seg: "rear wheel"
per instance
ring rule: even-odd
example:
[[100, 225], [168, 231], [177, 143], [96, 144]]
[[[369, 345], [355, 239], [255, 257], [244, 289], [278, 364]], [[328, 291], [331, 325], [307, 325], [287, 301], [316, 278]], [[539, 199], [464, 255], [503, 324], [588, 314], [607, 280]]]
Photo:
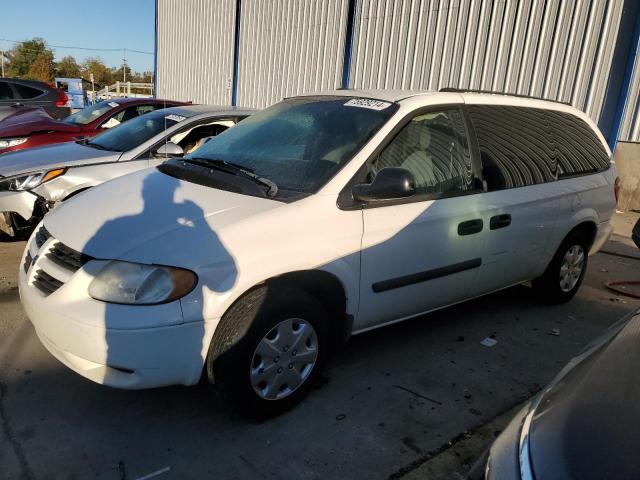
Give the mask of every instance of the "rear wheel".
[[553, 303], [562, 303], [568, 301], [575, 295], [579, 288], [586, 272], [588, 260], [588, 243], [583, 235], [578, 232], [573, 232], [567, 236], [558, 249], [544, 274], [533, 282], [534, 286], [544, 300]]
[[302, 290], [284, 286], [259, 288], [238, 301], [223, 318], [212, 343], [207, 360], [207, 370], [209, 377], [223, 397], [243, 413], [252, 417], [266, 417], [276, 415], [292, 408], [307, 394], [313, 380], [323, 365], [327, 349], [326, 312], [318, 300]]

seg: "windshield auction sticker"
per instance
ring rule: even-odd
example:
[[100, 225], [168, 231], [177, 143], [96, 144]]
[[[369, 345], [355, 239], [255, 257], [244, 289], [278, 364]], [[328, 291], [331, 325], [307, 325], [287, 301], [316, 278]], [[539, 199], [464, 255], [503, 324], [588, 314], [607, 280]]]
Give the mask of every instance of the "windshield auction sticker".
[[119, 104], [115, 102], [109, 102], [108, 104], [110, 107], [115, 108], [119, 106]]
[[186, 117], [178, 115], [172, 114], [168, 115], [167, 115], [164, 117], [168, 120], [172, 120], [178, 122], [180, 122], [186, 119]]
[[354, 98], [345, 103], [345, 106], [351, 106], [355, 107], [366, 108], [374, 110], [383, 110], [389, 107], [391, 103], [379, 100], [370, 99], [362, 98]]

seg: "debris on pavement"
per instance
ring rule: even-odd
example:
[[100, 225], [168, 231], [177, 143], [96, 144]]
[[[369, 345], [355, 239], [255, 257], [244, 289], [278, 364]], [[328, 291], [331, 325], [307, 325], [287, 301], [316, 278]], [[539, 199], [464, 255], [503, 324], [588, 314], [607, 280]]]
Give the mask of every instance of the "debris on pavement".
[[556, 336], [560, 336], [560, 330], [556, 328], [554, 328], [547, 332], [549, 335]]
[[161, 469], [146, 475], [137, 478], [136, 480], [147, 480], [158, 476], [168, 472], [172, 469], [168, 466]]
[[481, 341], [481, 345], [488, 347], [492, 347], [496, 345], [498, 342], [495, 338], [487, 337]]

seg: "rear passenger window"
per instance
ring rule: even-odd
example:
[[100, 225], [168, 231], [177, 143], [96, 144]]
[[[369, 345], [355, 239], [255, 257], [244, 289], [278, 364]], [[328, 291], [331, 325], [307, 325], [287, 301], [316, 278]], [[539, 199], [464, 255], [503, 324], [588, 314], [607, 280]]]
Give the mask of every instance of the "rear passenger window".
[[10, 87], [6, 82], [0, 82], [0, 100], [10, 100], [14, 98], [13, 92]]
[[562, 112], [549, 111], [547, 113], [551, 125], [556, 135], [556, 142], [559, 178], [602, 171], [607, 170], [610, 166], [610, 158], [602, 143], [591, 127], [583, 120], [573, 115]]
[[463, 119], [459, 109], [454, 109], [421, 114], [413, 118], [384, 149], [372, 163], [368, 172], [369, 180], [372, 180], [376, 173], [385, 167], [399, 167], [410, 171], [415, 178], [417, 194], [437, 194], [435, 195], [462, 193], [474, 189], [471, 160]]
[[557, 178], [557, 154], [552, 126], [547, 117], [545, 110], [503, 106], [469, 106], [468, 110], [476, 133], [480, 149], [483, 175], [489, 191], [520, 187], [552, 181]]
[[17, 90], [19, 98], [24, 99], [30, 99], [34, 98], [43, 94], [41, 90], [27, 86], [19, 84], [14, 84], [14, 88]]
[[592, 173], [609, 169], [609, 157], [603, 145], [589, 125], [579, 118], [567, 113], [550, 110], [507, 106], [469, 106], [468, 111], [477, 136], [481, 156], [483, 176], [489, 191], [520, 187], [553, 181], [564, 177]]

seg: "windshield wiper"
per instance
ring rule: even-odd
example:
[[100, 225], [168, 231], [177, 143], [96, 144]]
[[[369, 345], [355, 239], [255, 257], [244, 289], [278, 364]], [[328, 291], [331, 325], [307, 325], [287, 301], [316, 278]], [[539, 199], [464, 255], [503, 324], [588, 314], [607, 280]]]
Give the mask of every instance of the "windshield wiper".
[[267, 195], [271, 197], [275, 196], [278, 191], [278, 187], [276, 183], [269, 179], [256, 174], [254, 170], [234, 163], [216, 159], [211, 159], [199, 157], [190, 157], [188, 158], [182, 158], [183, 161], [202, 166], [213, 168], [230, 173], [237, 173], [241, 174], [245, 177], [250, 179], [259, 184], [268, 187]]

